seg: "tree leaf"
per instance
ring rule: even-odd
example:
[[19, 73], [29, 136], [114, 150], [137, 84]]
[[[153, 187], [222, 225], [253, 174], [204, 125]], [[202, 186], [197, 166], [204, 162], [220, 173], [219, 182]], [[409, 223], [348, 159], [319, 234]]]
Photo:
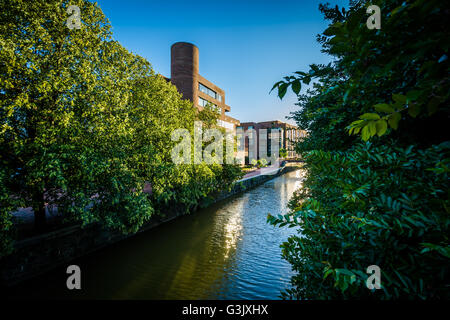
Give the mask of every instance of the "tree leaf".
[[275, 88], [279, 87], [283, 82], [284, 84], [284, 81], [277, 81], [279, 82], [275, 83], [270, 91], [271, 93]]
[[370, 134], [368, 126], [364, 126], [362, 129], [361, 134], [362, 132], [362, 139], [365, 141], [369, 140], [370, 136]]
[[407, 99], [405, 95], [399, 94], [392, 94], [392, 97], [394, 101], [398, 104], [405, 104]]
[[389, 104], [383, 103], [381, 104], [374, 105], [375, 110], [379, 112], [392, 113], [395, 111]]
[[399, 122], [401, 118], [401, 114], [399, 112], [395, 112], [389, 116], [388, 122], [391, 127], [396, 130], [397, 130], [398, 126], [398, 122]]
[[361, 114], [360, 119], [367, 120], [376, 120], [380, 119], [380, 116], [378, 114], [374, 113], [366, 113], [362, 115]]
[[287, 91], [287, 89], [289, 85], [288, 83], [282, 83], [278, 88], [278, 97], [282, 100], [285, 95]]
[[292, 89], [294, 93], [298, 95], [301, 89], [301, 83], [299, 79], [298, 79], [292, 82]]
[[370, 137], [374, 136], [377, 132], [376, 126], [376, 122], [374, 121], [370, 121], [368, 124], [369, 129]]
[[381, 119], [376, 122], [376, 132], [378, 136], [380, 136], [384, 135], [387, 130], [387, 124], [386, 120], [382, 119]]
[[409, 115], [413, 117], [413, 118], [417, 117], [417, 116], [420, 112], [420, 105], [417, 103], [410, 103], [408, 109], [408, 111]]

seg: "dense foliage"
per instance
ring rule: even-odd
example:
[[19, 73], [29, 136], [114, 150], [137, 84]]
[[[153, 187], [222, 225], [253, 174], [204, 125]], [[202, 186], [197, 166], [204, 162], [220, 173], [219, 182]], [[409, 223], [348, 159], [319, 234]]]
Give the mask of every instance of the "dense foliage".
[[[11, 251], [12, 213], [20, 207], [33, 207], [37, 229], [45, 229], [45, 206], [54, 204], [65, 217], [87, 224], [98, 222], [107, 227], [125, 232], [134, 232], [154, 214], [163, 214], [171, 207], [186, 211], [193, 209], [208, 195], [228, 185], [242, 174], [235, 165], [175, 165], [171, 160], [171, 151], [176, 142], [170, 140], [173, 129], [185, 128], [193, 132], [194, 120], [199, 119], [210, 119], [211, 115], [199, 114], [190, 101], [184, 100], [174, 86], [155, 73], [145, 59], [129, 52], [112, 38], [111, 27], [98, 5], [85, 0], [48, 0], [3, 0], [0, 9], [0, 224], [1, 256]], [[66, 10], [70, 4], [80, 7], [82, 24], [80, 29], [70, 29], [65, 25], [69, 15]]]
[[[290, 212], [284, 216], [269, 216], [268, 221], [275, 225], [297, 227], [300, 234], [291, 237], [282, 245], [284, 258], [290, 262], [297, 273], [292, 279], [293, 288], [283, 293], [286, 297], [304, 299], [377, 298], [385, 299], [406, 298], [446, 298], [450, 297], [449, 194], [449, 162], [450, 144], [448, 135], [450, 78], [449, 50], [450, 36], [447, 20], [449, 9], [444, 2], [417, 0], [405, 1], [384, 0], [380, 1], [351, 1], [348, 10], [323, 5], [319, 7], [331, 24], [318, 38], [324, 52], [334, 56], [334, 61], [328, 65], [311, 65], [309, 72], [298, 72], [273, 85], [281, 99], [290, 87], [299, 95], [299, 109], [292, 116], [302, 128], [308, 130], [308, 136], [298, 144], [297, 149], [305, 160], [306, 177], [302, 189], [297, 191], [290, 203]], [[366, 268], [372, 264], [381, 267], [381, 290], [369, 290], [366, 286]], [[381, 9], [381, 29], [369, 29], [366, 25], [368, 5], [377, 4]], [[314, 81], [305, 94], [299, 94], [302, 85]]]

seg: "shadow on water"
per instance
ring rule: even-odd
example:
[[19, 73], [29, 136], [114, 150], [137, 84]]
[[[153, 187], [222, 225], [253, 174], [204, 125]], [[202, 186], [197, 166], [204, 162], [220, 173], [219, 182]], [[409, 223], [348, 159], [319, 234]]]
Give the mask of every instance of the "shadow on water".
[[254, 189], [201, 210], [191, 215], [185, 216], [81, 258], [73, 262], [81, 267], [82, 289], [69, 291], [66, 287], [66, 279], [65, 268], [60, 268], [35, 279], [26, 282], [11, 290], [11, 297], [121, 299], [278, 299], [280, 291], [288, 287], [292, 272], [289, 264], [281, 258], [280, 244], [291, 234], [296, 233], [294, 229], [273, 227], [266, 223], [267, 214], [282, 214], [286, 212], [286, 205], [293, 192], [301, 186], [302, 171], [298, 170], [273, 179]]

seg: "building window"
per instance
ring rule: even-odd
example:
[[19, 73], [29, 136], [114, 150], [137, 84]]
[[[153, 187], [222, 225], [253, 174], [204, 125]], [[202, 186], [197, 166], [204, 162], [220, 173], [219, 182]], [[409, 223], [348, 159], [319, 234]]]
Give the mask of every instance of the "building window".
[[200, 97], [198, 97], [198, 105], [202, 107], [206, 107], [206, 105], [210, 104], [213, 108], [215, 111], [220, 112], [220, 108], [215, 104], [211, 103], [211, 102]]
[[222, 120], [218, 119], [220, 120], [217, 120], [217, 124], [222, 127], [229, 130], [234, 130], [234, 124], [230, 122]]
[[222, 102], [222, 96], [213, 90], [207, 87], [200, 83], [199, 84], [198, 90], [221, 102]]

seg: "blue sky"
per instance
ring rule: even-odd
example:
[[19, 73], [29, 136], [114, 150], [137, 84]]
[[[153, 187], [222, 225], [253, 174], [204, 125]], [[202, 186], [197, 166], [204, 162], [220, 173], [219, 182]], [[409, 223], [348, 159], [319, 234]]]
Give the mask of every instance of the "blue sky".
[[[312, 0], [281, 1], [249, 0], [204, 1], [152, 0], [96, 0], [112, 24], [114, 37], [129, 50], [146, 58], [152, 65], [155, 71], [170, 78], [170, 46], [175, 42], [182, 41], [194, 43], [199, 49], [199, 73], [226, 91], [226, 104], [231, 105], [231, 111], [227, 114], [243, 122], [277, 120], [286, 121], [285, 117], [298, 108], [295, 104], [296, 98], [290, 91], [281, 102], [276, 96], [275, 92], [268, 94], [275, 82], [295, 71], [307, 70], [310, 63], [328, 63], [330, 58], [320, 52], [320, 47], [315, 37], [328, 26], [318, 9], [320, 1]], [[328, 0], [331, 4], [348, 5], [346, 0]]]

